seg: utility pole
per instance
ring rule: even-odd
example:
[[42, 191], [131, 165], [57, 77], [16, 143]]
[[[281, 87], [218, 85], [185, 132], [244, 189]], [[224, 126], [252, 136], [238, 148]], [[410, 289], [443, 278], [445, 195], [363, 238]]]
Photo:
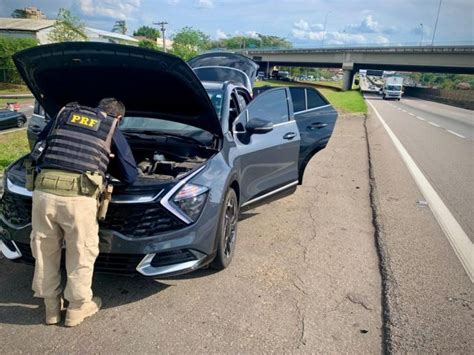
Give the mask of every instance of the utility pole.
[[437, 15], [433, 32], [433, 34], [431, 46], [435, 45], [434, 44], [434, 41], [437, 27], [440, 11], [442, 3], [442, 0], [440, 0], [439, 4], [438, 9]]
[[166, 30], [165, 25], [169, 24], [168, 23], [164, 21], [161, 22], [153, 23], [155, 25], [161, 26], [160, 31], [161, 29], [162, 35], [163, 46], [163, 50], [166, 54], [166, 41], [165, 34]]
[[423, 36], [424, 30], [423, 23], [420, 23], [421, 30], [420, 41], [419, 45], [420, 47], [422, 46]]

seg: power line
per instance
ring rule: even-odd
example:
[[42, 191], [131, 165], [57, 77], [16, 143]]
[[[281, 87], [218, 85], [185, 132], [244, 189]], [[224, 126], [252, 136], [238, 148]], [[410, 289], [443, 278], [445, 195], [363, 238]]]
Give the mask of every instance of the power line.
[[163, 47], [163, 51], [166, 52], [166, 41], [165, 34], [166, 30], [165, 25], [169, 24], [168, 23], [164, 21], [161, 22], [153, 23], [155, 25], [161, 26], [160, 31], [161, 29], [162, 35]]
[[437, 15], [433, 32], [433, 34], [431, 46], [435, 45], [434, 44], [434, 42], [437, 26], [440, 13], [441, 6], [442, 4], [442, 0], [440, 0], [439, 4], [438, 9]]

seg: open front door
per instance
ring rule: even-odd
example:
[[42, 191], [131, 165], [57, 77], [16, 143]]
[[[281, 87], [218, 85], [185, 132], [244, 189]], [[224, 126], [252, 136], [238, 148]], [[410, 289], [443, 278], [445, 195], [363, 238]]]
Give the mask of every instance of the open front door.
[[298, 157], [300, 142], [300, 135], [296, 123], [293, 118], [292, 102], [288, 88], [276, 88], [262, 94], [252, 101], [236, 120], [233, 125], [233, 132], [236, 144], [239, 150], [239, 163], [241, 167], [241, 185], [242, 207], [253, 206], [258, 202], [266, 202], [270, 199], [278, 198], [293, 192], [298, 182]]

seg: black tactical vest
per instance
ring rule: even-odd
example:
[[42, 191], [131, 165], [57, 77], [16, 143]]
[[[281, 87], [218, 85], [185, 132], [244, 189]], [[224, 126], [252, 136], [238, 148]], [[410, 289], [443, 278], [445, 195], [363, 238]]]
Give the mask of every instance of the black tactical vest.
[[111, 143], [118, 119], [108, 116], [104, 117], [103, 111], [75, 104], [68, 104], [58, 115], [54, 125], [46, 140], [47, 144], [46, 149], [39, 163], [40, 168], [46, 168], [63, 170], [81, 173], [87, 172], [97, 172], [104, 176], [108, 166], [111, 152]]

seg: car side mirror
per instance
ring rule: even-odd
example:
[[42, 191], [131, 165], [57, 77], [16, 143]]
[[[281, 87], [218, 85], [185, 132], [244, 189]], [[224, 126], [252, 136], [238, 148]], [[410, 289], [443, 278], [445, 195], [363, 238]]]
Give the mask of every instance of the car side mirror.
[[245, 127], [246, 131], [251, 134], [262, 134], [267, 133], [273, 130], [273, 123], [269, 121], [257, 118], [253, 118], [248, 121], [248, 122]]

